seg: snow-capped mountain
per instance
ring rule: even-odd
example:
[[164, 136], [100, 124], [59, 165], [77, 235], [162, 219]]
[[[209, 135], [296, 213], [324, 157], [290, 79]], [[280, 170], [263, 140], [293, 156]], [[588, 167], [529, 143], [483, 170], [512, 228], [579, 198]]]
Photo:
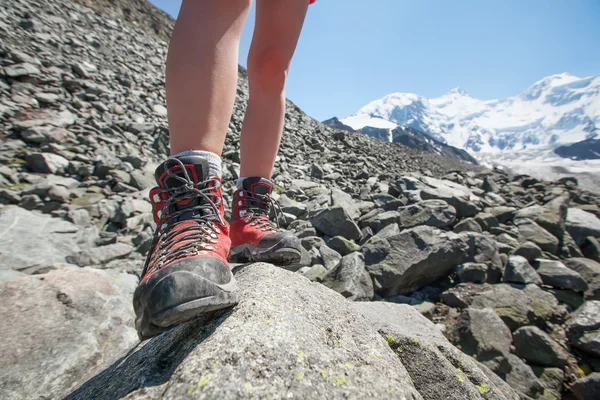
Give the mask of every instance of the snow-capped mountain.
[[600, 76], [581, 78], [566, 73], [547, 77], [537, 82], [522, 94], [499, 100], [479, 100], [457, 88], [438, 98], [426, 98], [415, 94], [403, 93], [394, 93], [372, 102], [363, 107], [354, 115], [341, 119], [342, 123], [357, 130], [367, 126], [386, 129], [393, 129], [398, 126], [406, 126], [420, 130], [450, 145], [467, 150], [480, 160], [504, 158], [510, 159], [527, 155], [541, 156], [562, 145], [600, 137]]

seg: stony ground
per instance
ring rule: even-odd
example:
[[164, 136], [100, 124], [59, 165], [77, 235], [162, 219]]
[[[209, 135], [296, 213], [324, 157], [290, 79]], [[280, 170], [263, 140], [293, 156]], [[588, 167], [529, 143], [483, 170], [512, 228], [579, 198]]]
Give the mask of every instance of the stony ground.
[[[273, 177], [282, 209], [281, 224], [301, 237], [306, 251], [302, 263], [285, 271], [266, 265], [252, 265], [237, 273], [243, 289], [242, 303], [232, 311], [186, 325], [137, 347], [130, 301], [154, 228], [147, 196], [154, 168], [168, 153], [163, 67], [167, 45], [160, 35], [173, 23], [136, 2], [135, 24], [116, 20], [130, 4], [122, 1], [114, 11], [103, 2], [98, 13], [66, 0], [0, 0], [0, 282], [0, 301], [1, 335], [0, 393], [2, 398], [103, 398], [216, 397], [306, 397], [309, 392], [333, 398], [402, 396], [417, 399], [475, 398], [590, 399], [600, 397], [600, 197], [579, 189], [574, 179], [549, 182], [487, 170], [425, 152], [324, 126], [288, 102], [284, 139]], [[245, 71], [241, 69], [236, 106], [230, 125], [224, 155], [225, 196], [229, 199], [239, 168], [239, 133], [248, 92]], [[245, 339], [233, 342], [221, 337], [234, 333]], [[260, 285], [279, 295], [266, 299]], [[224, 374], [232, 374], [231, 384], [221, 384]], [[146, 33], [153, 22], [159, 37]]]

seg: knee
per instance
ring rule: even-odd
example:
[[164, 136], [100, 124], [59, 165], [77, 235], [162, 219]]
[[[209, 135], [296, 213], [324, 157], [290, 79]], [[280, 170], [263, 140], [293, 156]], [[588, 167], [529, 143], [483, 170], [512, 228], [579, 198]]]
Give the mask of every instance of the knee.
[[253, 52], [249, 55], [248, 64], [248, 77], [251, 92], [256, 91], [262, 93], [276, 95], [284, 93], [287, 78], [290, 65], [290, 59], [281, 51], [271, 48], [267, 48], [262, 50]]

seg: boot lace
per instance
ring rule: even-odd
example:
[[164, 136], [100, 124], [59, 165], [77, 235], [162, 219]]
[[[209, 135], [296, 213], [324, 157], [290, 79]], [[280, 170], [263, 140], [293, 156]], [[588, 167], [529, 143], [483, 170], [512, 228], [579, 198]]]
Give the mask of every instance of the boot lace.
[[[214, 249], [214, 245], [218, 243], [218, 235], [222, 232], [216, 224], [225, 225], [217, 206], [223, 201], [212, 189], [220, 187], [220, 183], [216, 178], [196, 183], [191, 179], [183, 163], [175, 158], [168, 158], [165, 168], [168, 177], [179, 181], [181, 185], [161, 190], [159, 194], [168, 193], [168, 199], [159, 212], [159, 221], [153, 237], [151, 253], [147, 257], [142, 274], [142, 278], [151, 266], [158, 269], [178, 259], [205, 254]], [[198, 204], [177, 210], [174, 206], [181, 201], [199, 199]], [[193, 221], [197, 223], [186, 225], [177, 229], [172, 229], [180, 223], [179, 218], [184, 214], [191, 214], [183, 221]], [[179, 171], [183, 176], [178, 175], [172, 171], [171, 163], [180, 167]], [[210, 183], [214, 187], [209, 187]]]
[[[244, 222], [268, 232], [270, 230], [276, 232], [280, 231], [279, 218], [283, 213], [278, 202], [269, 195], [265, 194], [254, 193], [246, 190], [241, 190], [241, 195], [247, 198], [247, 204], [241, 207], [245, 212], [243, 216]], [[272, 222], [269, 218], [270, 210], [274, 209], [275, 218], [275, 222]]]

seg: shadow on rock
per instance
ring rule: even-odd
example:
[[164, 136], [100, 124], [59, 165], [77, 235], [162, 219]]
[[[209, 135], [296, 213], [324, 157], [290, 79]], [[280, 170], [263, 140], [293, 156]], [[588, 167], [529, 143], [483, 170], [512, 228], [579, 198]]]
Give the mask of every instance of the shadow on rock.
[[131, 392], [144, 387], [159, 386], [167, 382], [175, 370], [191, 351], [212, 335], [219, 325], [231, 315], [232, 309], [217, 311], [203, 315], [194, 320], [178, 326], [132, 349], [123, 357], [115, 362], [109, 367], [86, 382], [66, 398], [67, 400], [82, 399], [111, 399], [124, 397]]

